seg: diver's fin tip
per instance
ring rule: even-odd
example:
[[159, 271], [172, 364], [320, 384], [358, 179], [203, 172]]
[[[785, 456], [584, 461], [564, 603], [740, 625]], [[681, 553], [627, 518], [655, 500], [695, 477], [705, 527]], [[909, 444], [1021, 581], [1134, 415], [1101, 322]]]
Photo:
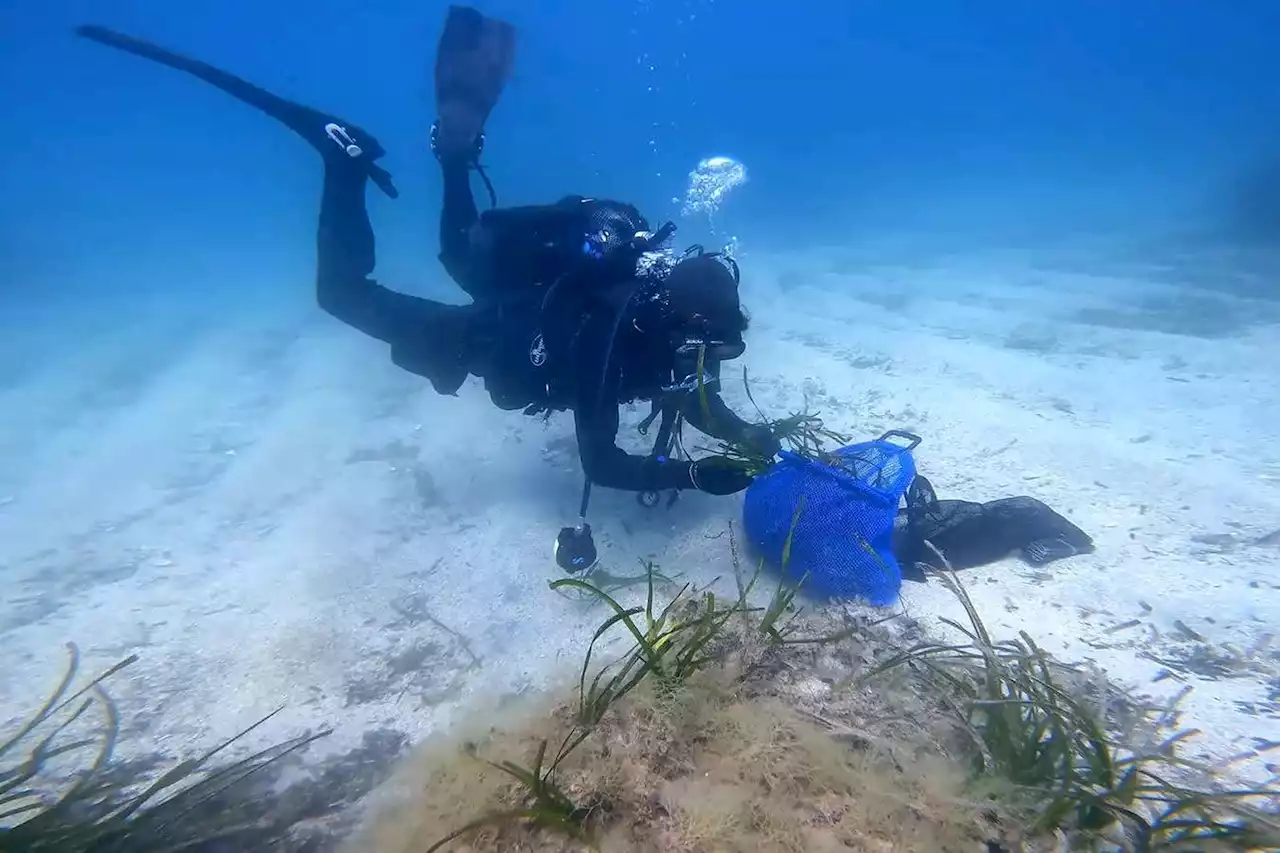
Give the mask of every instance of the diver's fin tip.
[[376, 186], [386, 195], [392, 199], [396, 199], [400, 196], [398, 190], [394, 185], [391, 175], [384, 169], [371, 163], [368, 167], [370, 177]]
[[75, 36], [93, 41], [106, 46], [110, 46], [128, 50], [127, 45], [134, 39], [121, 33], [99, 25], [83, 24], [72, 28]]
[[469, 5], [450, 4], [437, 48], [434, 80], [438, 131], [447, 148], [470, 145], [482, 135], [484, 127], [501, 94], [513, 69], [517, 29], [508, 22], [487, 16]]

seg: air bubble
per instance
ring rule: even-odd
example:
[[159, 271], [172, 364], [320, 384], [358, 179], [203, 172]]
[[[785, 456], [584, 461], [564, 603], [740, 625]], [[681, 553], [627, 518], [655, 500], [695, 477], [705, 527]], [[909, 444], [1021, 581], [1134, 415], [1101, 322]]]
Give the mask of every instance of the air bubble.
[[705, 214], [709, 219], [718, 211], [728, 194], [747, 179], [746, 166], [731, 157], [717, 156], [701, 160], [696, 168], [690, 172], [681, 214], [686, 217], [696, 213]]

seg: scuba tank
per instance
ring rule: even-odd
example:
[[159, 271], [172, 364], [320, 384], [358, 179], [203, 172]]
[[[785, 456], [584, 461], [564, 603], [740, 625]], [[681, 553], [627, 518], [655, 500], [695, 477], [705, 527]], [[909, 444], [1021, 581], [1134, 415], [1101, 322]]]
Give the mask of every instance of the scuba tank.
[[[568, 196], [553, 204], [490, 209], [480, 214], [478, 240], [487, 245], [481, 254], [488, 259], [493, 280], [537, 286], [552, 286], [564, 279], [607, 281], [626, 278], [635, 274], [635, 260], [646, 250], [645, 237], [653, 238], [646, 220], [634, 206], [614, 201]], [[674, 225], [668, 225], [669, 230], [659, 243], [674, 232]]]

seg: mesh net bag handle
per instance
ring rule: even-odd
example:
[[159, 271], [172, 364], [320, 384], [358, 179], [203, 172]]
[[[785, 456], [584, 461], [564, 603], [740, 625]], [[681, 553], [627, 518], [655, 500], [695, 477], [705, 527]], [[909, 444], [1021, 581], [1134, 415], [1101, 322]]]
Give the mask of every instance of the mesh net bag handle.
[[916, 434], [901, 430], [889, 430], [877, 439], [876, 442], [892, 443], [888, 439], [893, 438], [903, 439], [908, 442], [907, 446], [901, 449], [909, 453], [922, 443], [922, 438]]

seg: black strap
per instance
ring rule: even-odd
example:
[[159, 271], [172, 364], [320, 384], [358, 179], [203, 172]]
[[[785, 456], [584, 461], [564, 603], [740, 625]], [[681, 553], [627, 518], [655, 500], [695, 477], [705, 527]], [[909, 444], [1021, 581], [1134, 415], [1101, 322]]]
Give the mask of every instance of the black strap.
[[658, 431], [651, 454], [655, 461], [659, 461], [669, 457], [672, 450], [674, 435], [681, 418], [678, 402], [671, 399], [673, 395], [664, 395], [660, 404], [661, 418]]
[[490, 198], [491, 205], [491, 209], [497, 209], [497, 198], [496, 191], [484, 167], [477, 161], [474, 165], [475, 169], [481, 177]]
[[[660, 417], [659, 428], [649, 458], [649, 464], [659, 465], [669, 458], [673, 450], [683, 419], [680, 395], [667, 393], [660, 396], [652, 401], [650, 415], [642, 422], [638, 428], [642, 435], [646, 435], [653, 422]], [[654, 508], [660, 503], [659, 493], [655, 490], [648, 490], [637, 494], [638, 502], [645, 507]], [[678, 497], [678, 490], [672, 490], [668, 503], [670, 507]]]
[[589, 478], [584, 478], [584, 483], [580, 503], [579, 519], [580, 523], [584, 523], [589, 506], [592, 487], [592, 484]]
[[931, 484], [923, 475], [916, 474], [908, 489], [906, 497], [907, 530], [908, 534], [908, 559], [914, 561], [922, 559], [924, 550], [924, 543], [927, 538], [930, 527], [928, 517], [940, 510], [936, 494]]

